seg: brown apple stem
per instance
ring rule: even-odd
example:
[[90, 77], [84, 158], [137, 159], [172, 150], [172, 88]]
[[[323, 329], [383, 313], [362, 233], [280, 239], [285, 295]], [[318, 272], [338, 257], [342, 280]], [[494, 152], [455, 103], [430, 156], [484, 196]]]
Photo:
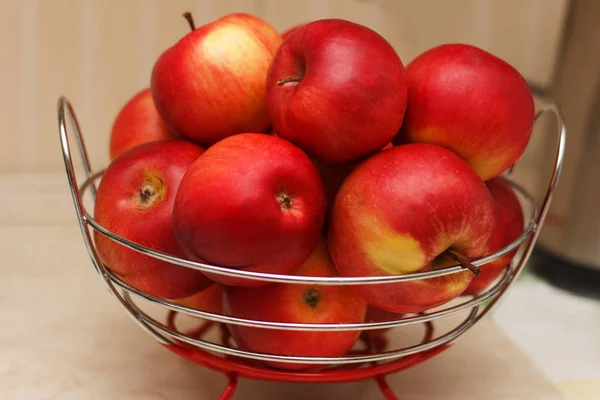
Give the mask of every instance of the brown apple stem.
[[467, 268], [476, 276], [481, 272], [480, 268], [474, 265], [467, 259], [447, 249], [447, 253], [454, 259], [458, 262], [460, 263]]
[[192, 31], [196, 29], [195, 23], [192, 15], [191, 12], [187, 11], [186, 11], [181, 15], [187, 20], [191, 30], [193, 30]]
[[286, 78], [283, 78], [276, 82], [277, 86], [281, 86], [289, 82], [301, 82], [302, 80], [302, 78], [298, 77], [290, 77]]

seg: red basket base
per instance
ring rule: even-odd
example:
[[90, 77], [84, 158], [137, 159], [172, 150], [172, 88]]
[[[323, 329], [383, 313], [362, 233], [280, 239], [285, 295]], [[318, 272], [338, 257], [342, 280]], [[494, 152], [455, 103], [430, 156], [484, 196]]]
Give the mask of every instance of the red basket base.
[[[221, 357], [195, 347], [183, 343], [176, 345], [163, 345], [170, 351], [188, 360], [205, 367], [223, 373], [228, 379], [228, 383], [218, 400], [229, 400], [233, 395], [237, 386], [238, 377], [259, 380], [289, 382], [317, 383], [334, 383], [360, 381], [374, 378], [386, 400], [399, 400], [385, 381], [385, 376], [401, 371], [423, 362], [447, 349], [449, 345], [437, 347], [427, 351], [407, 356], [381, 364], [375, 363], [366, 366], [357, 364], [348, 364], [337, 368], [314, 372], [310, 371], [291, 371], [277, 370], [248, 363], [238, 357], [225, 356]], [[383, 351], [388, 343], [384, 335], [375, 336], [361, 336], [366, 345], [366, 350], [361, 353], [370, 353]], [[185, 334], [191, 337], [201, 337], [215, 324], [210, 321], [206, 321], [193, 331]], [[230, 345], [230, 337], [227, 329], [224, 324], [219, 324], [221, 328], [221, 340], [224, 345]], [[427, 324], [423, 342], [429, 341], [433, 337], [434, 329], [432, 324]], [[175, 313], [170, 313], [167, 319], [167, 324], [171, 330], [175, 330]]]

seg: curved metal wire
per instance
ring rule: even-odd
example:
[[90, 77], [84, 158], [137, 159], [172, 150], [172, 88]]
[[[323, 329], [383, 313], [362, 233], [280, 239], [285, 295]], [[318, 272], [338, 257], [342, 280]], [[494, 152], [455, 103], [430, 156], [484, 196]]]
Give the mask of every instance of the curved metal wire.
[[142, 320], [159, 332], [181, 342], [192, 345], [204, 350], [227, 355], [259, 360], [292, 363], [329, 364], [342, 364], [387, 361], [425, 351], [450, 343], [456, 339], [476, 322], [479, 307], [475, 306], [464, 321], [452, 330], [430, 341], [401, 349], [388, 351], [377, 354], [361, 355], [352, 355], [333, 357], [297, 356], [272, 354], [253, 352], [225, 346], [203, 340], [189, 337], [179, 332], [168, 329], [164, 324], [143, 313], [131, 299], [129, 295], [125, 294], [124, 299]]
[[[135, 316], [135, 310], [130, 307], [128, 303], [124, 301], [108, 276], [107, 271], [98, 254], [92, 240], [91, 235], [84, 217], [84, 206], [81, 193], [78, 189], [77, 179], [72, 158], [68, 135], [66, 127], [66, 114], [69, 117], [77, 142], [86, 175], [88, 179], [93, 175], [91, 165], [81, 132], [79, 124], [72, 106], [68, 100], [64, 97], [60, 97], [58, 101], [58, 116], [59, 134], [67, 177], [69, 184], [80, 228], [86, 248], [96, 271], [103, 279], [106, 286], [118, 299], [131, 316]], [[161, 343], [173, 345], [173, 342], [169, 338], [162, 335], [142, 320], [134, 317], [134, 320], [145, 330]], [[92, 191], [92, 195], [95, 196], [95, 187]]]
[[[58, 102], [59, 133], [68, 180], [83, 239], [93, 264], [110, 291], [139, 325], [162, 343], [172, 346], [182, 342], [205, 350], [222, 354], [266, 361], [275, 361], [291, 363], [340, 364], [385, 361], [429, 350], [452, 342], [490, 311], [522, 271], [532, 251], [549, 208], [563, 164], [565, 147], [566, 131], [563, 116], [554, 104], [550, 104], [536, 115], [536, 120], [546, 113], [553, 113], [557, 119], [558, 131], [558, 142], [554, 170], [539, 212], [535, 200], [527, 191], [515, 182], [510, 182], [516, 190], [530, 205], [530, 217], [526, 228], [519, 238], [495, 253], [473, 261], [474, 265], [479, 266], [506, 255], [524, 243], [524, 248], [496, 284], [485, 292], [463, 303], [427, 314], [389, 321], [355, 324], [304, 324], [249, 320], [210, 313], [183, 306], [142, 292], [130, 286], [115, 275], [102, 263], [91, 238], [90, 228], [129, 248], [158, 259], [201, 271], [241, 278], [286, 283], [330, 285], [349, 285], [394, 283], [438, 277], [463, 271], [465, 266], [455, 266], [440, 270], [399, 276], [367, 277], [303, 277], [236, 270], [180, 259], [137, 244], [117, 235], [98, 224], [85, 209], [82, 196], [88, 191], [95, 197], [95, 181], [102, 176], [103, 171], [93, 173], [78, 122], [72, 106], [65, 97], [61, 97]], [[383, 329], [433, 321], [470, 309], [469, 316], [455, 328], [442, 336], [418, 345], [377, 354], [337, 357], [301, 357], [267, 354], [245, 351], [189, 337], [180, 332], [174, 331], [147, 315], [131, 300], [130, 293], [167, 309], [227, 324], [242, 325], [270, 329], [318, 331], [338, 331]], [[70, 120], [84, 168], [86, 179], [82, 186], [78, 186], [70, 149], [66, 125], [67, 115]]]
[[[300, 284], [341, 285], [387, 284], [434, 278], [457, 273], [464, 271], [467, 267], [460, 265], [430, 271], [401, 275], [374, 276], [364, 277], [330, 277], [302, 276], [268, 273], [240, 270], [203, 263], [180, 258], [145, 246], [125, 238], [107, 229], [97, 222], [84, 207], [83, 211], [85, 221], [94, 229], [108, 238], [126, 247], [157, 259], [184, 267], [218, 275], [270, 282]], [[507, 245], [491, 254], [472, 261], [473, 265], [480, 266], [493, 261], [511, 252], [523, 243], [533, 232], [536, 228], [537, 207], [535, 199], [518, 183], [509, 181], [511, 185], [528, 203], [530, 214], [526, 227], [519, 237]], [[103, 170], [89, 177], [80, 188], [82, 195], [92, 185], [94, 181], [102, 176]]]
[[557, 126], [557, 146], [555, 156], [554, 168], [536, 221], [537, 229], [534, 230], [533, 234], [523, 252], [515, 270], [510, 273], [505, 285], [495, 298], [494, 297], [481, 314], [477, 318], [477, 320], [481, 319], [497, 305], [498, 301], [522, 272], [528, 259], [530, 257], [540, 233], [540, 229], [545, 219], [550, 207], [563, 166], [566, 146], [566, 127], [563, 114], [554, 102], [550, 102], [546, 106], [537, 113], [535, 117], [536, 121], [545, 114], [549, 113], [555, 115]]
[[226, 324], [271, 329], [302, 331], [340, 331], [373, 330], [384, 329], [427, 322], [450, 316], [470, 308], [481, 305], [498, 293], [506, 283], [511, 274], [505, 273], [495, 285], [483, 293], [471, 299], [459, 304], [433, 312], [394, 320], [375, 322], [351, 323], [295, 323], [270, 321], [240, 318], [208, 312], [184, 306], [143, 292], [129, 285], [109, 270], [108, 277], [118, 286], [126, 292], [133, 294], [150, 302], [164, 307], [170, 310], [205, 319]]

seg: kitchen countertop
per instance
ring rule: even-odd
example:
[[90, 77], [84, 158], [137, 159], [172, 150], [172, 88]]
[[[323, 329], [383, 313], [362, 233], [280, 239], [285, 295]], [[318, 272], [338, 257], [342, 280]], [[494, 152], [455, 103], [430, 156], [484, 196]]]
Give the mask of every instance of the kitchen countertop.
[[[80, 236], [65, 178], [63, 174], [31, 175], [0, 175], [1, 186], [5, 189], [0, 202], [0, 247], [5, 261], [0, 270], [9, 290], [0, 291], [0, 308], [4, 329], [0, 331], [0, 398], [25, 400], [125, 398], [129, 399], [216, 398], [225, 381], [220, 375], [203, 369], [171, 354], [160, 347], [132, 321], [106, 291], [92, 267]], [[508, 293], [494, 314], [495, 324], [487, 318], [458, 340], [452, 348], [430, 361], [389, 378], [390, 384], [403, 399], [560, 399], [559, 388], [568, 400], [600, 399], [598, 388], [600, 351], [598, 331], [598, 305], [561, 292], [534, 278], [524, 276]], [[352, 398], [376, 398], [376, 386], [370, 382], [340, 385], [303, 385], [300, 391], [297, 385], [270, 384], [243, 380], [234, 399], [255, 398], [326, 398], [352, 392]]]
[[587, 298], [552, 286], [542, 279], [526, 270], [514, 286], [507, 293], [493, 314], [493, 319], [516, 345], [522, 351], [533, 361], [538, 369], [559, 388], [568, 400], [600, 400], [600, 303], [597, 299]]

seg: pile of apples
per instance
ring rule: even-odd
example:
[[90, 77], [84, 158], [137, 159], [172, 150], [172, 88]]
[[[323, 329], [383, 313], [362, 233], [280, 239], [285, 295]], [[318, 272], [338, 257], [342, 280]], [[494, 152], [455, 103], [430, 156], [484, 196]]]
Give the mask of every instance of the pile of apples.
[[[171, 255], [238, 270], [325, 277], [387, 276], [434, 270], [485, 256], [514, 240], [523, 232], [523, 216], [518, 198], [500, 175], [514, 164], [527, 146], [534, 120], [533, 98], [522, 76], [506, 62], [478, 48], [463, 44], [444, 44], [424, 52], [405, 67], [395, 50], [382, 36], [365, 26], [339, 19], [318, 20], [292, 28], [282, 35], [256, 16], [233, 13], [197, 29], [190, 15], [185, 13], [192, 30], [159, 57], [153, 69], [150, 87], [131, 98], [114, 121], [110, 145], [111, 162], [99, 184], [94, 217], [106, 228], [130, 240]], [[198, 309], [244, 318], [281, 322], [316, 323], [356, 323], [389, 319], [438, 307], [463, 294], [477, 294], [489, 288], [510, 261], [515, 252], [480, 268], [436, 278], [382, 285], [328, 286], [271, 283], [200, 272], [151, 258], [96, 234], [97, 249], [106, 266], [136, 289]], [[296, 356], [340, 356], [350, 351], [361, 332], [309, 332], [229, 326], [238, 347], [249, 351]], [[311, 365], [268, 363], [272, 368], [301, 369]]]

